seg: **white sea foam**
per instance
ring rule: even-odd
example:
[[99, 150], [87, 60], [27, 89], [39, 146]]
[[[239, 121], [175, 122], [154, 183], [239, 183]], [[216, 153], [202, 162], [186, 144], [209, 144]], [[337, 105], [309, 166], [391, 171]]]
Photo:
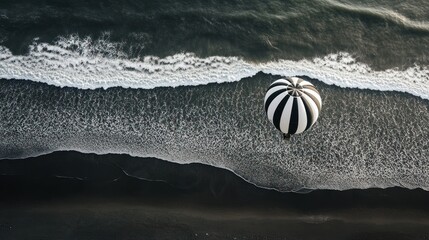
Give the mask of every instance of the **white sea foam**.
[[[369, 94], [359, 91], [342, 93], [320, 86], [321, 92], [325, 93], [323, 113], [313, 128], [285, 144], [275, 128], [267, 121], [263, 108], [264, 85], [252, 85], [253, 94], [242, 94], [245, 84], [235, 88], [216, 86], [213, 91], [191, 87], [183, 91], [158, 91], [160, 95], [138, 94], [133, 99], [119, 87], [110, 94], [89, 91], [85, 94], [71, 93], [55, 88], [42, 88], [34, 92], [32, 88], [17, 89], [6, 83], [0, 90], [0, 98], [5, 104], [0, 104], [0, 158], [27, 157], [58, 150], [76, 150], [89, 153], [124, 153], [141, 157], [154, 157], [178, 163], [196, 162], [229, 169], [255, 185], [285, 191], [295, 191], [303, 189], [332, 189], [343, 190], [352, 188], [391, 187], [422, 188], [429, 191], [428, 135], [429, 127], [429, 114], [426, 103], [416, 98], [410, 98], [395, 94]], [[89, 88], [118, 86], [151, 88], [159, 86], [193, 85], [214, 82], [236, 81], [260, 71], [285, 75], [308, 75], [339, 86], [404, 91], [429, 99], [428, 68], [418, 66], [402, 71], [395, 69], [374, 72], [368, 65], [358, 62], [348, 53], [339, 53], [310, 60], [295, 61], [284, 60], [265, 63], [251, 63], [239, 58], [223, 57], [199, 58], [192, 54], [179, 54], [165, 58], [147, 57], [143, 59], [131, 59], [121, 50], [121, 43], [112, 43], [105, 39], [95, 40], [73, 36], [51, 44], [34, 42], [27, 56], [15, 56], [6, 48], [0, 48], [0, 77], [29, 79], [62, 86]], [[41, 92], [51, 95], [49, 99], [37, 97]], [[220, 96], [230, 96], [231, 102]], [[27, 97], [16, 97], [23, 94]]]
[[253, 75], [260, 71], [267, 73], [283, 75], [306, 75], [320, 80], [328, 84], [334, 84], [341, 87], [345, 87], [380, 90], [389, 90], [407, 92], [429, 100], [429, 70], [427, 66], [414, 66], [404, 70], [396, 69], [389, 69], [381, 71], [374, 70], [366, 64], [358, 62], [350, 53], [341, 52], [315, 58], [310, 60], [306, 59], [298, 61], [282, 60], [260, 63], [249, 62], [237, 57], [227, 57], [215, 56], [204, 58], [200, 58], [191, 53], [182, 53], [162, 58], [153, 56], [131, 59], [124, 52], [120, 51], [120, 43], [112, 43], [105, 39], [93, 40], [89, 37], [83, 38], [73, 35], [66, 38], [60, 38], [53, 44], [34, 42], [29, 48], [29, 53], [25, 55], [13, 55], [9, 49], [0, 46], [0, 78], [11, 79], [25, 79], [63, 87], [74, 87], [84, 89], [106, 88], [113, 87], [150, 88], [165, 86], [195, 85], [236, 81]]

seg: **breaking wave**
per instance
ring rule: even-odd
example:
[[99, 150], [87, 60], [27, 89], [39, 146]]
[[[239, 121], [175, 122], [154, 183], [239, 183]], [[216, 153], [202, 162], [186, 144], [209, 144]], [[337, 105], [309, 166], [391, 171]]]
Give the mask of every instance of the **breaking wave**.
[[125, 52], [120, 49], [124, 46], [119, 43], [109, 42], [108, 37], [93, 40], [89, 37], [80, 37], [76, 34], [66, 37], [61, 37], [52, 44], [40, 42], [36, 39], [29, 47], [29, 52], [25, 55], [13, 55], [8, 48], [0, 46], [0, 78], [9, 79], [25, 79], [62, 87], [72, 87], [86, 89], [107, 88], [111, 87], [142, 88], [148, 89], [157, 87], [168, 86], [172, 87], [238, 81], [245, 77], [252, 76], [260, 71], [266, 73], [282, 75], [304, 75], [321, 80], [326, 83], [344, 87], [379, 90], [384, 91], [388, 90], [406, 92], [429, 100], [429, 69], [425, 66], [415, 66], [404, 69], [373, 70], [369, 65], [357, 61], [352, 54], [344, 52], [335, 53], [322, 57], [318, 57], [296, 61], [282, 59], [268, 62], [250, 62], [238, 57], [231, 57], [213, 56], [205, 58], [201, 58], [192, 53], [180, 53], [163, 58], [152, 56], [130, 59]]
[[[429, 69], [425, 66], [416, 66], [405, 69], [389, 69], [377, 71], [356, 59], [352, 54], [342, 52], [300, 61], [282, 60], [266, 62], [250, 62], [238, 57], [224, 57], [216, 56], [201, 58], [191, 53], [182, 53], [163, 58], [152, 56], [131, 59], [124, 49], [126, 45], [109, 41], [108, 36], [96, 40], [74, 35], [60, 38], [52, 44], [34, 41], [26, 55], [14, 55], [8, 48], [0, 47], [0, 79], [25, 79], [62, 87], [73, 87], [66, 89], [18, 80], [0, 80], [0, 112], [0, 158], [22, 158], [55, 151], [75, 150], [86, 153], [125, 153], [133, 156], [158, 158], [178, 163], [197, 162], [230, 170], [257, 186], [285, 191], [296, 191], [304, 189], [343, 189], [399, 186], [429, 190], [428, 137], [429, 122], [428, 101], [407, 95], [391, 92], [380, 94], [370, 91], [348, 90], [330, 86], [314, 81], [321, 93], [324, 104], [323, 114], [312, 130], [285, 145], [276, 131], [266, 120], [261, 101], [268, 85], [280, 75], [304, 75], [342, 87], [401, 91], [429, 99]], [[162, 86], [174, 87], [183, 85], [204, 85], [198, 87], [156, 88]], [[203, 86], [215, 82], [234, 82], [227, 84]], [[107, 90], [83, 90], [82, 89], [111, 88]], [[255, 74], [260, 71], [277, 75]], [[150, 90], [137, 90], [128, 88], [144, 88]]]

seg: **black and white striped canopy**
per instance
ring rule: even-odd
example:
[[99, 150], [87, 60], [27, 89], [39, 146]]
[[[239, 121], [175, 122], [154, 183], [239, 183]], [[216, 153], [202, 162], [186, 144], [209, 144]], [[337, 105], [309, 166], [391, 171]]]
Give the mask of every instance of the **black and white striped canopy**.
[[297, 77], [287, 77], [289, 78], [277, 80], [270, 85], [265, 96], [265, 110], [269, 120], [280, 131], [287, 134], [296, 134], [301, 133], [310, 128], [316, 121], [319, 115], [321, 109], [322, 103], [319, 93], [311, 83]]

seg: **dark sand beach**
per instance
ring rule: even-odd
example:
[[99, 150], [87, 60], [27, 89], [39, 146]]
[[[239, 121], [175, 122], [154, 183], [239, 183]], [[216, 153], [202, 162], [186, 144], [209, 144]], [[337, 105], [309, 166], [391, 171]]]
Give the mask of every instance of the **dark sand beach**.
[[[114, 154], [104, 155], [86, 154], [75, 152], [57, 152], [24, 160], [0, 160], [2, 197], [0, 201], [0, 239], [387, 239], [427, 239], [429, 235], [429, 193], [419, 189], [411, 190], [400, 188], [353, 190], [340, 191], [318, 190], [305, 193], [284, 193], [258, 188], [228, 171], [200, 164], [189, 164], [181, 165], [151, 158], [146, 159]], [[121, 164], [139, 166], [141, 179], [125, 175], [121, 169]]]

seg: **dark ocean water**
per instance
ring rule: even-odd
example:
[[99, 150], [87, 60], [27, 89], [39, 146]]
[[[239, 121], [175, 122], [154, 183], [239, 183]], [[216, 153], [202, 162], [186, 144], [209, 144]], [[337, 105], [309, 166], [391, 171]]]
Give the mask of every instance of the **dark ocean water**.
[[240, 56], [257, 61], [277, 58], [297, 60], [317, 56], [321, 56], [342, 51], [356, 54], [359, 60], [378, 68], [413, 66], [415, 64], [428, 65], [427, 46], [429, 42], [428, 3], [423, 0], [402, 1], [378, 0], [341, 1], [329, 0], [246, 1], [236, 0], [231, 1], [215, 0], [211, 1], [183, 0], [148, 1], [144, 0], [111, 1], [105, 0], [77, 1], [73, 0], [59, 1], [3, 0], [0, 4], [0, 42], [15, 54], [22, 54], [28, 51], [28, 47], [36, 37], [41, 41], [50, 43], [60, 36], [75, 34], [97, 38], [106, 32], [110, 32], [110, 41], [123, 43], [123, 50], [132, 56], [143, 56], [148, 55], [167, 56], [182, 52], [193, 52], [200, 56]]

